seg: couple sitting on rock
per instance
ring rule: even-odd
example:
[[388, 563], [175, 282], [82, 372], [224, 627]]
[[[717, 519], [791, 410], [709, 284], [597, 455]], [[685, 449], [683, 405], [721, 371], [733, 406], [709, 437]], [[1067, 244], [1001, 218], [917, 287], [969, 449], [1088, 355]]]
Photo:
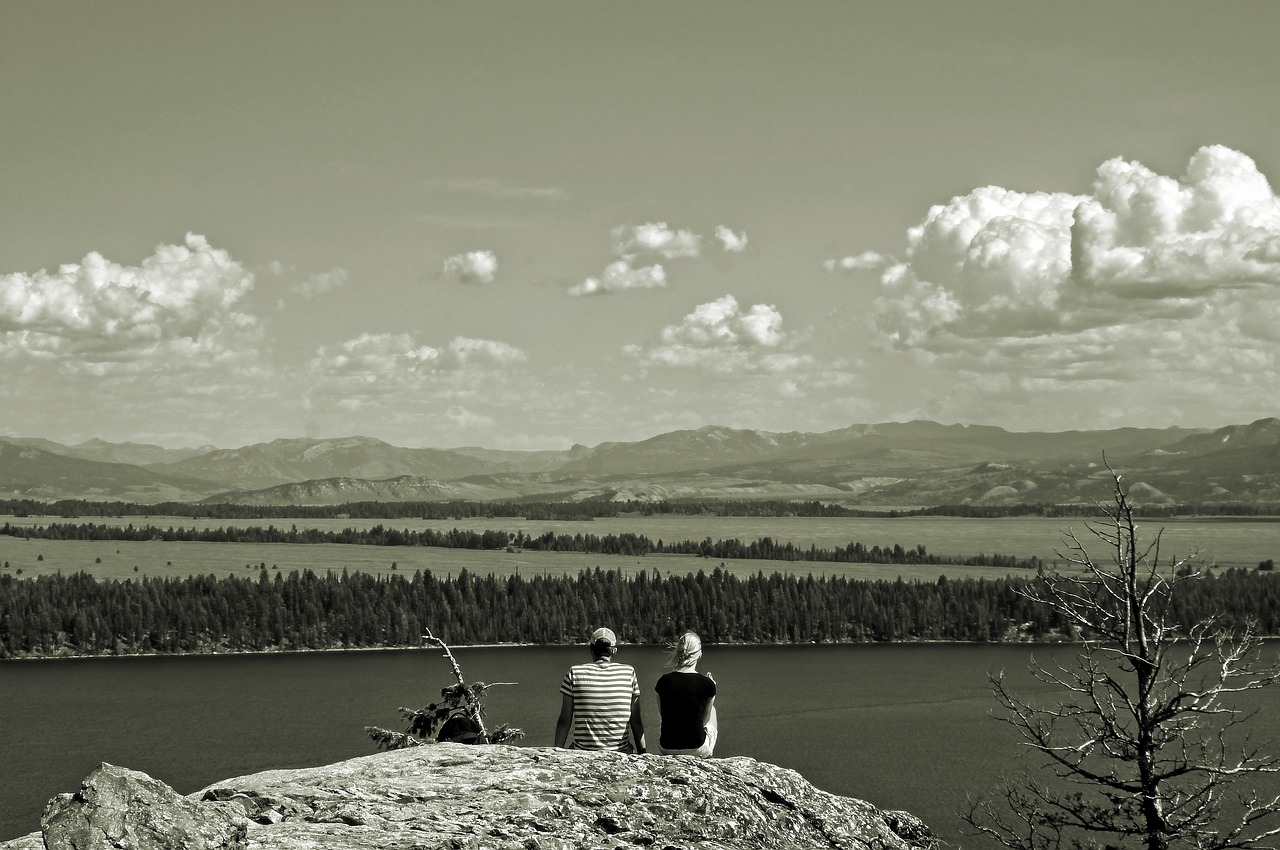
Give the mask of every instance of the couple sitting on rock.
[[[645, 736], [639, 701], [640, 691], [634, 668], [612, 660], [618, 646], [614, 631], [603, 627], [594, 632], [589, 645], [594, 661], [570, 667], [561, 685], [562, 707], [556, 728], [555, 745], [565, 747], [572, 729], [571, 748], [646, 753]], [[661, 719], [660, 750], [663, 754], [684, 754], [710, 758], [719, 734], [714, 703], [717, 687], [711, 675], [695, 670], [702, 653], [700, 639], [694, 632], [685, 632], [671, 646], [666, 666], [672, 669], [656, 682]]]

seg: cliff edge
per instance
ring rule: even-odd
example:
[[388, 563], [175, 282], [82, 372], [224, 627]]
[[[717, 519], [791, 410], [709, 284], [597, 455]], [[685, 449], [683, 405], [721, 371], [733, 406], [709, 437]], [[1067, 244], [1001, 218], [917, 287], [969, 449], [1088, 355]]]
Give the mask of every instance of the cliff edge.
[[845, 848], [860, 850], [923, 850], [935, 844], [928, 828], [909, 813], [882, 811], [866, 802], [820, 791], [793, 771], [744, 757], [710, 759], [572, 751], [544, 748], [440, 744], [365, 756], [322, 767], [269, 771], [223, 781], [185, 797], [145, 774], [104, 763], [85, 779], [80, 791], [51, 799], [42, 819], [42, 831], [0, 845], [0, 850], [156, 850], [181, 847], [185, 850], [309, 850], [513, 848], [524, 850], [579, 850], [585, 848]]

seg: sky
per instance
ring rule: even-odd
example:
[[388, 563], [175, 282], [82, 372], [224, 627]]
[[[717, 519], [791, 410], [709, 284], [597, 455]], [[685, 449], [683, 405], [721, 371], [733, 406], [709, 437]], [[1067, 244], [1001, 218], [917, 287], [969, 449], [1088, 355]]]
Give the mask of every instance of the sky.
[[367, 435], [399, 446], [563, 449], [711, 425], [790, 432], [919, 419], [1037, 431], [1242, 424], [1280, 412], [1280, 97], [1280, 4], [1272, 2], [723, 2], [135, 2], [0, 3], [0, 435], [229, 448], [281, 438]]

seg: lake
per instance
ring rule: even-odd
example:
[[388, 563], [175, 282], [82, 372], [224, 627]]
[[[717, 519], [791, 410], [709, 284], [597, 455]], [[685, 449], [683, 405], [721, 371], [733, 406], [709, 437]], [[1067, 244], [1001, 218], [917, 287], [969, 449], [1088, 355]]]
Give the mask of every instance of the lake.
[[[262, 770], [318, 765], [375, 751], [362, 730], [366, 724], [402, 729], [397, 706], [421, 707], [450, 682], [449, 667], [436, 649], [291, 654], [115, 658], [0, 662], [0, 841], [38, 830], [42, 806], [56, 793], [73, 791], [101, 760], [141, 770], [187, 794], [219, 780]], [[896, 644], [847, 646], [707, 647], [701, 668], [714, 674], [720, 686], [718, 756], [746, 755], [796, 770], [821, 789], [916, 813], [951, 845], [976, 843], [963, 837], [955, 812], [969, 794], [986, 791], [1002, 769], [1016, 767], [1013, 732], [988, 714], [996, 705], [986, 686], [987, 672], [1006, 669], [1024, 696], [1052, 693], [1024, 673], [1029, 657], [1073, 659], [1075, 648], [1019, 645]], [[468, 680], [519, 682], [489, 691], [489, 722], [510, 722], [528, 732], [521, 745], [550, 747], [560, 703], [557, 687], [567, 666], [587, 659], [581, 647], [460, 648], [456, 654]], [[638, 668], [649, 736], [656, 739], [658, 720], [653, 684], [661, 673], [662, 653], [656, 647], [623, 646], [617, 658]], [[1262, 737], [1280, 741], [1280, 720], [1269, 710], [1256, 720]]]

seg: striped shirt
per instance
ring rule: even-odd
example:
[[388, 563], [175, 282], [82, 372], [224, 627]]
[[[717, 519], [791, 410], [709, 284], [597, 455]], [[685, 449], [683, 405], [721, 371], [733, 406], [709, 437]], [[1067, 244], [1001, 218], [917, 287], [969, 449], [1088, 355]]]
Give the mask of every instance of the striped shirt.
[[627, 732], [633, 701], [639, 697], [638, 681], [633, 667], [605, 659], [571, 667], [565, 676], [560, 688], [561, 693], [573, 699], [573, 740], [571, 747], [576, 749], [633, 751]]

